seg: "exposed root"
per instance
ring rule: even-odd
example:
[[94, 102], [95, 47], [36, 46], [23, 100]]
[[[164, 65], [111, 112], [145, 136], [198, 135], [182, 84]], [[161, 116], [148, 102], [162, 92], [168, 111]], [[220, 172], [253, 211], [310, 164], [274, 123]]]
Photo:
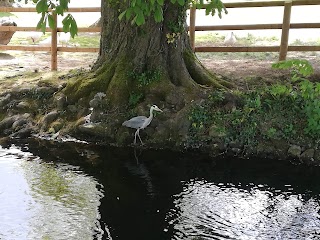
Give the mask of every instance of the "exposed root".
[[185, 51], [184, 54], [184, 61], [189, 72], [193, 80], [201, 86], [203, 87], [204, 86], [222, 88], [226, 89], [228, 88], [232, 88], [233, 86], [232, 84], [226, 81], [219, 79], [202, 65], [202, 64], [191, 51]]

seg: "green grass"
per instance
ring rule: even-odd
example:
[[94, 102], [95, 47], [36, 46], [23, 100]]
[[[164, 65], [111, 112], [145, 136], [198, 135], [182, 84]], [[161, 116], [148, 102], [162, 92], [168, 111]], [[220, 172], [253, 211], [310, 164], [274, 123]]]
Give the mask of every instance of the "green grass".
[[[262, 43], [260, 42], [268, 43], [274, 45], [279, 45], [280, 41], [278, 37], [274, 36], [266, 37], [255, 36], [252, 34], [248, 33], [245, 37], [236, 36], [237, 42], [235, 45], [245, 46], [249, 46], [253, 45], [257, 43]], [[205, 32], [201, 34], [196, 34], [195, 39], [196, 45], [211, 44], [209, 45], [215, 44], [220, 45], [218, 44], [223, 44], [225, 38], [225, 34], [216, 33], [212, 32]]]
[[200, 61], [203, 60], [207, 59], [216, 60], [214, 59], [221, 60], [231, 60], [229, 59], [236, 60], [253, 59], [260, 60], [264, 60], [277, 61], [279, 54], [276, 52], [198, 52], [200, 53], [196, 53], [196, 54]]
[[0, 18], [5, 17], [9, 17], [16, 16], [14, 14], [6, 12], [0, 12]]
[[100, 43], [100, 35], [99, 33], [97, 34], [91, 34], [93, 35], [85, 34], [80, 34], [73, 39], [70, 40], [70, 43], [76, 45], [78, 45], [82, 47], [99, 47]]
[[[79, 35], [74, 37], [76, 38], [70, 40], [69, 45], [69, 46], [88, 47], [99, 47], [100, 41], [100, 35], [98, 32], [97, 34], [79, 33]], [[13, 35], [13, 37], [10, 42], [10, 45], [25, 45], [32, 44], [31, 40], [27, 38], [28, 34], [26, 31], [26, 33], [22, 33], [18, 32]], [[41, 37], [40, 40], [41, 41], [51, 36], [51, 33], [47, 33]]]
[[196, 44], [203, 43], [223, 43], [225, 36], [218, 33], [209, 33], [205, 34], [196, 34], [195, 38]]
[[[191, 139], [190, 141], [196, 143], [204, 140], [209, 142], [221, 134], [225, 143], [237, 142], [244, 146], [253, 147], [263, 139], [275, 140], [278, 139], [298, 141], [305, 139], [312, 143], [316, 140], [310, 134], [306, 136], [305, 129], [307, 125], [307, 120], [301, 106], [297, 106], [297, 102], [287, 98], [275, 98], [271, 96], [268, 89], [264, 89], [245, 93], [238, 94], [239, 102], [239, 106], [231, 111], [223, 109], [223, 100], [217, 99], [210, 97], [201, 104], [193, 107], [189, 115], [189, 119], [191, 122], [190, 132]], [[213, 137], [209, 135], [210, 129], [213, 129], [215, 133]], [[213, 92], [211, 96], [215, 96], [219, 94], [222, 96], [224, 95], [218, 92]]]
[[[196, 54], [200, 60], [209, 59], [229, 60], [230, 59], [236, 60], [249, 59], [266, 60], [276, 61], [278, 58], [278, 52], [201, 52]], [[237, 41], [234, 46], [252, 46], [265, 44], [272, 45], [280, 45], [279, 40], [276, 36], [264, 37], [257, 37], [251, 34], [246, 35], [248, 36], [242, 37], [236, 37]], [[196, 34], [195, 41], [195, 46], [224, 46], [225, 33], [223, 34], [208, 32], [209, 33]]]

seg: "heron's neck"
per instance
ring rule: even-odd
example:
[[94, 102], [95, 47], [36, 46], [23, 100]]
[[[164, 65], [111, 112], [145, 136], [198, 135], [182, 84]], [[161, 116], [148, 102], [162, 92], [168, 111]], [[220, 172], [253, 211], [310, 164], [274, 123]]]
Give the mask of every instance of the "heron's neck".
[[152, 119], [153, 117], [153, 108], [150, 108], [150, 112], [149, 119]]

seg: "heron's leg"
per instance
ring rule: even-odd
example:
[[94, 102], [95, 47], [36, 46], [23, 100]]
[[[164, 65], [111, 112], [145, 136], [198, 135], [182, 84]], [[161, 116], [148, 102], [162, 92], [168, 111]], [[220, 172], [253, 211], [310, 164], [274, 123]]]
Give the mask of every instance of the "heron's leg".
[[[141, 138], [140, 138], [139, 131], [138, 131], [138, 134], [137, 134], [139, 138], [142, 145], [144, 145], [144, 143], [142, 142]], [[140, 129], [139, 129], [140, 130]]]
[[135, 136], [134, 139], [134, 144], [136, 144], [136, 137], [139, 133], [139, 129], [137, 129], [134, 136]]

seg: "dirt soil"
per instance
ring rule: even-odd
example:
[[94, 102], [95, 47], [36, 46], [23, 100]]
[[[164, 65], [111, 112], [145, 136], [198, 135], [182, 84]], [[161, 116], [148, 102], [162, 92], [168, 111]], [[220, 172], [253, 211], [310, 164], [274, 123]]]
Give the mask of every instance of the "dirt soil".
[[[258, 86], [271, 84], [275, 82], [290, 78], [289, 71], [272, 69], [271, 64], [277, 61], [276, 55], [273, 55], [272, 59], [266, 55], [259, 56], [259, 58], [255, 55], [247, 55], [243, 57], [234, 54], [216, 55], [213, 53], [203, 55], [198, 54], [199, 58], [204, 65], [212, 71], [217, 73], [227, 79], [233, 82], [237, 89], [242, 90], [248, 90]], [[0, 53], [0, 79], [18, 75], [28, 72], [50, 72], [50, 54], [43, 52], [29, 52], [8, 51]], [[74, 53], [64, 52], [58, 54], [58, 70], [63, 72], [78, 68], [90, 69], [90, 68], [97, 58], [97, 53]], [[314, 79], [320, 80], [320, 57], [316, 54], [297, 53], [293, 54], [288, 54], [288, 58], [303, 58], [309, 60], [315, 69]]]

